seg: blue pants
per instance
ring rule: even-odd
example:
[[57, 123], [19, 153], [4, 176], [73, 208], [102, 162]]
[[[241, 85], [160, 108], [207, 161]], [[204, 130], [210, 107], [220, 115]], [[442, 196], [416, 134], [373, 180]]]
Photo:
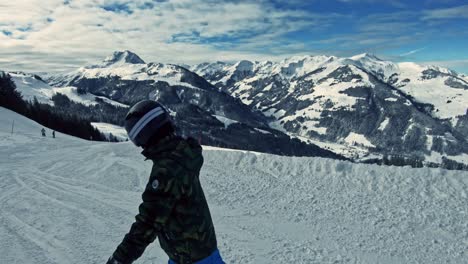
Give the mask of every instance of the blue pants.
[[[219, 250], [215, 250], [211, 255], [206, 258], [196, 262], [193, 264], [225, 264], [225, 262], [223, 261], [219, 252]], [[176, 264], [174, 261], [170, 260], [169, 259], [168, 264]]]

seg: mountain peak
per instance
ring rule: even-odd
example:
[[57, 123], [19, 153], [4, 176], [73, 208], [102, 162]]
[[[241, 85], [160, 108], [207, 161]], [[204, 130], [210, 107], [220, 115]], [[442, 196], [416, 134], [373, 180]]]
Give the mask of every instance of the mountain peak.
[[235, 71], [244, 72], [252, 72], [254, 67], [254, 63], [250, 61], [246, 60], [242, 60], [238, 62], [233, 66], [235, 67]]
[[361, 54], [360, 54], [350, 57], [350, 59], [355, 60], [364, 60], [362, 59], [376, 60], [380, 61], [382, 60], [373, 54], [369, 53], [363, 53]]
[[126, 50], [124, 51], [116, 51], [105, 59], [104, 62], [108, 67], [108, 65], [117, 64], [122, 64], [126, 63], [133, 64], [145, 64], [145, 62], [136, 54], [130, 51]]

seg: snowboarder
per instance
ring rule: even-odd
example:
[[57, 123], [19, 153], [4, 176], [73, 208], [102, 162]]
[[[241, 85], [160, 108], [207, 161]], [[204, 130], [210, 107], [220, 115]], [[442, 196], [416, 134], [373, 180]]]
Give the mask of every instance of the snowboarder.
[[53, 138], [55, 138], [55, 129], [52, 133]]
[[47, 136], [46, 135], [46, 132], [44, 128], [42, 128], [41, 132], [43, 137]]
[[153, 161], [153, 165], [149, 180], [142, 195], [143, 201], [139, 207], [139, 211], [133, 224], [123, 240], [109, 259], [106, 264], [130, 264], [140, 257], [148, 245], [158, 238], [161, 247], [169, 257], [169, 264], [208, 263], [217, 264], [224, 263], [217, 248], [217, 243], [215, 231], [208, 206], [199, 179], [199, 172], [203, 163], [202, 149], [195, 139], [191, 138], [186, 139], [176, 135], [174, 126], [166, 109], [156, 101], [144, 100], [133, 106], [126, 115], [125, 122], [125, 128], [131, 141], [136, 145], [143, 148], [142, 154]]

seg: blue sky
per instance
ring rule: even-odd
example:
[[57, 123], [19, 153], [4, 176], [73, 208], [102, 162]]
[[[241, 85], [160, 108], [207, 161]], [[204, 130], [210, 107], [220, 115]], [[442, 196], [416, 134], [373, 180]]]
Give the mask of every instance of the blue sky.
[[230, 0], [223, 1], [207, 0], [190, 1], [183, 0], [27, 0], [0, 3], [0, 69], [33, 71], [40, 72], [67, 70], [100, 60], [115, 50], [131, 49], [147, 61], [190, 64], [208, 61], [222, 60], [229, 61], [244, 59], [261, 60], [278, 60], [292, 55], [317, 54], [348, 56], [366, 52], [373, 53], [379, 57], [394, 61], [413, 61], [423, 64], [433, 64], [447, 67], [468, 75], [468, 2], [457, 0], [416, 0], [412, 1], [392, 0], [308, 0], [264, 0], [252, 1]]

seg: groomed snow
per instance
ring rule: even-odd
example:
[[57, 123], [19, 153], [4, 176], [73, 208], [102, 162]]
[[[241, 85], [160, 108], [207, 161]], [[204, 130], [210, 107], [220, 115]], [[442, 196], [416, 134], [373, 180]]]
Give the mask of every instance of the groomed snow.
[[[204, 149], [205, 163], [200, 176], [216, 228], [220, 250], [227, 263], [304, 263], [358, 263], [362, 264], [387, 263], [467, 263], [468, 227], [468, 172], [424, 168], [418, 169], [357, 164], [320, 158], [300, 158], [208, 148]], [[41, 126], [0, 107], [0, 263], [66, 264], [71, 263], [104, 263], [128, 230], [136, 213], [151, 166], [139, 153], [141, 149], [135, 147], [130, 143], [101, 143], [86, 141], [59, 134], [56, 139], [39, 137]], [[166, 263], [167, 258], [156, 243], [149, 246], [138, 263]], [[17, 130], [11, 135], [11, 122], [14, 118]]]

